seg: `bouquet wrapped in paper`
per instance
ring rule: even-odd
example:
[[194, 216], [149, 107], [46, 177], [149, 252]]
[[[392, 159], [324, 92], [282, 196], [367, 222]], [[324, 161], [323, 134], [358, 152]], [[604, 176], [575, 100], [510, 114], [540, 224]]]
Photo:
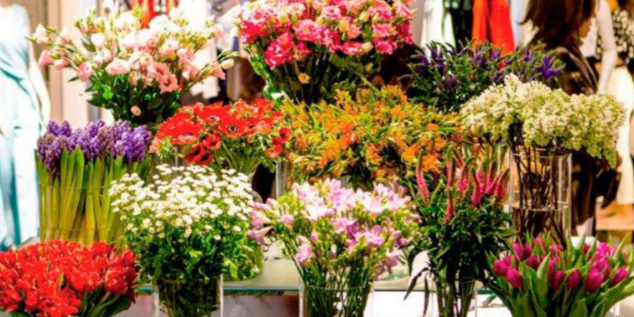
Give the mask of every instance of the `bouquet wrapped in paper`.
[[112, 212], [110, 196], [108, 192], [112, 181], [118, 180], [128, 172], [144, 173], [148, 166], [146, 156], [151, 140], [151, 133], [144, 127], [131, 128], [127, 122], [118, 122], [110, 126], [100, 121], [88, 124], [85, 128], [73, 131], [67, 121], [61, 124], [49, 122], [46, 133], [38, 139], [36, 159], [40, 188], [40, 240], [45, 241], [53, 239], [72, 240], [88, 244], [94, 241], [117, 242], [123, 231], [119, 217]]
[[144, 124], [152, 128], [175, 113], [179, 105], [179, 99], [194, 85], [212, 76], [224, 79], [224, 70], [233, 65], [232, 54], [224, 52], [208, 65], [196, 62], [196, 53], [204, 49], [209, 41], [222, 36], [221, 29], [211, 20], [205, 22], [203, 27], [196, 28], [183, 16], [182, 11], [176, 9], [171, 11], [169, 16], [159, 16], [151, 21], [148, 28], [141, 28], [141, 11], [121, 12], [116, 11], [104, 17], [99, 17], [93, 12], [75, 22], [75, 26], [81, 37], [80, 42], [74, 41], [69, 30], [65, 29], [58, 31], [52, 28], [38, 27], [30, 39], [45, 48], [39, 60], [40, 67], [52, 65], [58, 70], [71, 69], [75, 75], [74, 79], [87, 83], [87, 91], [91, 97], [88, 103], [111, 110], [116, 120], [130, 121], [133, 126]]

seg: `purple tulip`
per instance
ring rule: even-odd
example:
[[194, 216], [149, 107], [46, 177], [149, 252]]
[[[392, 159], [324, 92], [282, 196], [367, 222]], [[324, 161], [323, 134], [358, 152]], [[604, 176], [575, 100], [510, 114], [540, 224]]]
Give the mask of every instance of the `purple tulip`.
[[531, 257], [530, 255], [526, 261], [526, 264], [530, 267], [536, 270], [537, 270], [541, 262], [537, 256], [531, 255]]
[[604, 281], [604, 279], [603, 275], [601, 271], [595, 268], [591, 268], [588, 274], [586, 282], [584, 286], [584, 290], [587, 292], [591, 293], [595, 292], [600, 289], [600, 288]]
[[563, 281], [566, 276], [565, 272], [561, 271], [557, 271], [554, 275], [552, 280], [550, 281], [549, 281], [553, 290], [558, 290], [561, 286], [563, 282]]
[[620, 283], [624, 280], [629, 276], [628, 271], [626, 268], [621, 268], [617, 270], [614, 276], [611, 281], [611, 285], [614, 286], [615, 286]]
[[582, 279], [583, 278], [581, 273], [578, 269], [574, 269], [570, 274], [567, 279], [566, 282], [566, 286], [570, 289], [574, 289], [578, 287], [581, 283]]
[[509, 267], [503, 260], [499, 260], [495, 262], [493, 266], [493, 270], [496, 276], [505, 277], [509, 269]]
[[522, 288], [523, 283], [522, 278], [518, 270], [514, 268], [509, 268], [506, 274], [506, 278], [509, 283], [515, 288], [518, 289]]
[[596, 269], [599, 271], [603, 273], [604, 280], [608, 278], [611, 272], [610, 264], [609, 263], [606, 258], [600, 258], [596, 260], [592, 266], [592, 268]]

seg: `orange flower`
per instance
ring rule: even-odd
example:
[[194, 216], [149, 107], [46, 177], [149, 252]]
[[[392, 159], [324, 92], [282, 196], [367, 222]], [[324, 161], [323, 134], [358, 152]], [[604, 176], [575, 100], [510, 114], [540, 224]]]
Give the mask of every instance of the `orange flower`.
[[438, 166], [439, 161], [437, 155], [433, 155], [429, 154], [422, 157], [422, 163], [421, 167], [424, 172], [437, 172], [439, 171]]
[[406, 148], [406, 149], [402, 154], [403, 161], [407, 164], [414, 164], [421, 149], [420, 144], [414, 144], [410, 146]]
[[428, 131], [435, 132], [439, 130], [439, 126], [437, 124], [433, 123], [428, 123], [426, 126], [426, 128]]
[[380, 152], [381, 151], [378, 145], [374, 144], [370, 144], [366, 149], [366, 160], [368, 164], [373, 165], [380, 165], [381, 161]]

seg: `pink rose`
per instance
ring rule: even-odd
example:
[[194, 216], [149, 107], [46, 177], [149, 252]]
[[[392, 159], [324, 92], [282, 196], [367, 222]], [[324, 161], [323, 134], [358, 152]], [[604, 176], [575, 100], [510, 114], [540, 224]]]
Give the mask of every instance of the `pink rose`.
[[288, 62], [292, 61], [293, 57], [292, 52], [294, 44], [294, 40], [292, 35], [290, 33], [286, 32], [273, 41], [267, 48], [264, 55], [264, 59], [268, 66], [272, 68], [275, 68]]
[[317, 42], [321, 37], [326, 27], [319, 25], [311, 20], [307, 19], [299, 22], [295, 28], [295, 31], [297, 35], [298, 40], [300, 41]]
[[321, 13], [321, 17], [326, 18], [324, 19], [335, 20], [339, 19], [343, 16], [342, 15], [340, 8], [336, 6], [327, 6], [325, 7], [324, 7]]
[[408, 6], [402, 3], [398, 2], [394, 4], [394, 5], [396, 16], [402, 18], [406, 20], [412, 19], [413, 15], [411, 11]]
[[395, 42], [388, 40], [384, 40], [376, 38], [373, 41], [374, 46], [379, 53], [391, 55], [397, 47], [397, 45]]
[[169, 76], [165, 76], [163, 81], [159, 83], [159, 87], [161, 91], [161, 93], [170, 93], [174, 91], [179, 87], [178, 82], [178, 81], [175, 75], [171, 74]]
[[293, 57], [296, 60], [302, 60], [308, 56], [312, 53], [312, 51], [305, 42], [301, 42], [294, 48]]
[[340, 49], [341, 41], [340, 34], [337, 32], [333, 31], [329, 29], [326, 29], [324, 33], [323, 39], [319, 42], [323, 45], [329, 48], [330, 51], [337, 51]]
[[408, 20], [408, 22], [401, 24], [396, 27], [396, 33], [402, 38], [405, 43], [409, 44], [413, 43], [413, 38], [411, 24]]
[[106, 71], [111, 75], [113, 76], [121, 74], [126, 74], [130, 72], [130, 66], [128, 62], [124, 60], [117, 58], [116, 58], [106, 67]]
[[190, 49], [181, 48], [177, 50], [177, 55], [182, 63], [191, 63], [195, 59], [195, 55], [193, 51]]
[[84, 62], [82, 63], [81, 63], [77, 70], [77, 75], [79, 79], [83, 82], [87, 82], [89, 79], [94, 73], [93, 69], [92, 68], [92, 64], [89, 62]]
[[349, 39], [354, 39], [358, 37], [361, 33], [360, 28], [355, 24], [350, 24], [347, 32], [346, 33]]
[[149, 53], [154, 49], [155, 49], [158, 44], [158, 40], [154, 34], [150, 31], [146, 29], [144, 29], [139, 32], [137, 39], [137, 43], [139, 47], [139, 49]]
[[369, 13], [371, 17], [377, 18], [382, 21], [389, 22], [393, 19], [392, 9], [390, 5], [385, 2], [381, 0], [379, 1], [375, 1], [372, 6], [369, 10]]
[[134, 52], [130, 58], [130, 62], [131, 68], [135, 70], [139, 70], [144, 69], [151, 65], [154, 61], [152, 56], [147, 53], [138, 51]]
[[44, 50], [40, 56], [39, 60], [38, 61], [38, 65], [41, 67], [45, 67], [51, 65], [53, 62], [53, 60], [50, 55], [48, 51]]
[[388, 37], [392, 35], [392, 26], [389, 24], [375, 24], [372, 26], [373, 32], [373, 37], [378, 38], [384, 38]]
[[68, 66], [70, 62], [68, 59], [64, 58], [62, 59], [61, 59], [54, 61], [54, 66], [57, 70], [61, 70]]
[[351, 1], [347, 1], [346, 4], [348, 10], [357, 15], [366, 4], [368, 0], [349, 0]]
[[363, 49], [363, 43], [350, 41], [347, 41], [342, 45], [341, 49], [346, 55], [355, 56], [361, 56], [365, 54], [366, 53]]

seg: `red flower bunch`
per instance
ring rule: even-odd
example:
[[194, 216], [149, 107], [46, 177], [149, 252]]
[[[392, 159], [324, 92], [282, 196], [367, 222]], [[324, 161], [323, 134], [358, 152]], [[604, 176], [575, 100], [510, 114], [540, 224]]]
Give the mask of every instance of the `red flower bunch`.
[[[73, 242], [51, 241], [30, 246], [19, 250], [0, 253], [0, 310], [8, 312], [18, 312], [28, 316], [49, 317], [62, 317], [74, 315], [87, 315], [88, 310], [105, 312], [110, 311], [113, 315], [126, 308], [134, 301], [137, 273], [135, 266], [135, 255], [129, 250], [120, 254], [113, 248], [103, 243], [96, 243], [88, 247]], [[106, 317], [106, 315], [90, 315]]]
[[176, 114], [161, 125], [153, 143], [152, 150], [165, 155], [176, 152], [191, 164], [205, 165], [214, 164], [221, 168], [230, 168], [248, 175], [254, 172], [259, 164], [264, 164], [269, 167], [273, 168], [273, 162], [280, 157], [286, 144], [290, 138], [290, 130], [282, 125], [284, 117], [282, 113], [274, 110], [271, 102], [264, 99], [259, 99], [250, 104], [243, 101], [239, 101], [232, 105], [217, 103], [206, 105], [199, 103], [181, 108]]

